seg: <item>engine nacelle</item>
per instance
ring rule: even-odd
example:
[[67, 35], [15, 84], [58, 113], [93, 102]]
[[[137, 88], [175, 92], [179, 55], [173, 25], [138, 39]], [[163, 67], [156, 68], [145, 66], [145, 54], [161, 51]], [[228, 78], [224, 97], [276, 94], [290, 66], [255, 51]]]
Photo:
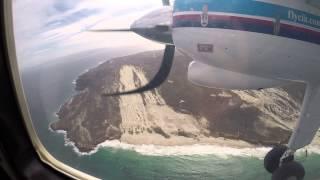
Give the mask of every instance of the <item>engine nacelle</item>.
[[200, 86], [212, 88], [227, 89], [242, 90], [251, 89], [255, 89], [268, 88], [280, 86], [289, 83], [286, 81], [278, 80], [263, 78], [255, 76], [243, 74], [222, 69], [207, 65], [197, 61], [193, 61], [189, 64], [188, 71], [188, 79], [193, 83]]

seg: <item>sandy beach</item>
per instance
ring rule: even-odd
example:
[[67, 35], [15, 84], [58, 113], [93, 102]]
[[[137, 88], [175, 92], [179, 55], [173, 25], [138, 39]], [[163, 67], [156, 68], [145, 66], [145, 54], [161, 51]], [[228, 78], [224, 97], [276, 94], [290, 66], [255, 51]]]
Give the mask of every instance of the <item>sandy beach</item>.
[[199, 139], [195, 139], [178, 136], [174, 136], [167, 139], [158, 134], [154, 134], [144, 133], [146, 134], [133, 135], [127, 134], [123, 134], [120, 140], [122, 142], [135, 145], [148, 145], [171, 146], [181, 146], [198, 144], [199, 145], [211, 145], [224, 146], [236, 148], [251, 148], [256, 147], [256, 146], [241, 140], [233, 140], [220, 137], [219, 138], [207, 137], [200, 137]]

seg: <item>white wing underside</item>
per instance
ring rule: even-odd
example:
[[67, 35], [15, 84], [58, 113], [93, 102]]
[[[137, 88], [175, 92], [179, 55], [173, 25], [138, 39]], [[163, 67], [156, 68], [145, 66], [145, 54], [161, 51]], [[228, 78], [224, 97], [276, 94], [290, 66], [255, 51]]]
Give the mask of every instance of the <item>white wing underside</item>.
[[319, 128], [320, 124], [320, 84], [314, 84], [308, 83], [303, 103], [299, 120], [297, 123], [296, 127], [290, 139], [288, 146], [290, 149], [295, 150], [299, 149], [311, 143], [311, 142]]

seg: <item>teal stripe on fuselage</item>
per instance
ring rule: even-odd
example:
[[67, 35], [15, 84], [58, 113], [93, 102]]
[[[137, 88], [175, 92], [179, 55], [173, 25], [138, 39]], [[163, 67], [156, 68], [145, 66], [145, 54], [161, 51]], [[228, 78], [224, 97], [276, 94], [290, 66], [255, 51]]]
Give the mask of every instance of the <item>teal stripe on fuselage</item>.
[[214, 12], [233, 13], [247, 15], [258, 16], [276, 19], [276, 18], [280, 18], [280, 20], [284, 20], [293, 22], [315, 28], [320, 29], [320, 17], [300, 10], [289, 8], [284, 6], [251, 0], [175, 0], [174, 8], [174, 12], [195, 11], [202, 11], [203, 6], [206, 4], [208, 5], [209, 12]]

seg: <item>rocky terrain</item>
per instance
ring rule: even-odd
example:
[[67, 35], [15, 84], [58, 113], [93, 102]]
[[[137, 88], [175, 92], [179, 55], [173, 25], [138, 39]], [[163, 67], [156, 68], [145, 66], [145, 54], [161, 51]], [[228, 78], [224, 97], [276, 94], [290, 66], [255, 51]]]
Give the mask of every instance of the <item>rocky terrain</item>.
[[298, 117], [304, 92], [304, 84], [291, 84], [284, 87], [260, 90], [252, 90], [242, 91], [201, 88], [190, 83], [187, 79], [187, 68], [191, 59], [179, 53], [176, 53], [174, 64], [169, 77], [165, 83], [158, 89], [140, 94], [117, 97], [102, 97], [102, 93], [133, 89], [147, 83], [155, 74], [159, 68], [162, 57], [162, 51], [154, 51], [118, 58], [107, 61], [79, 76], [76, 82], [77, 93], [63, 104], [57, 113], [59, 120], [51, 124], [52, 130], [65, 130], [69, 139], [74, 142], [80, 151], [86, 152], [92, 150], [98, 144], [108, 140], [118, 139], [124, 142], [136, 144], [182, 145], [199, 143], [210, 144], [217, 143], [217, 138], [223, 138], [243, 141], [251, 145], [270, 145], [287, 142], [294, 124]]

